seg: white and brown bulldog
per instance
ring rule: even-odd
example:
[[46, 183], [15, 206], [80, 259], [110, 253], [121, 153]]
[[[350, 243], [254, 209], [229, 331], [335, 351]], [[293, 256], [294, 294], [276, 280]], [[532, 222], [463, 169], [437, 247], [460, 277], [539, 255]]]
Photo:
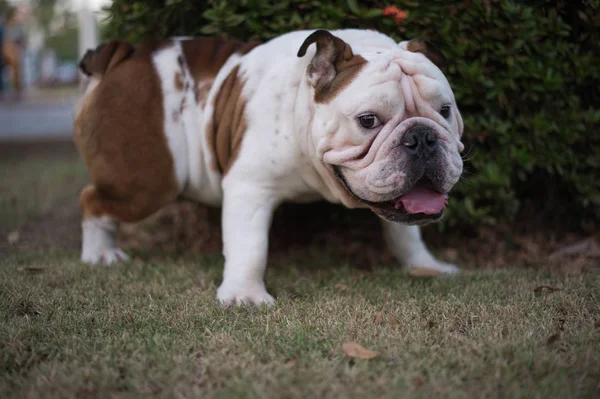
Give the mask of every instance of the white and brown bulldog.
[[80, 198], [83, 215], [82, 261], [94, 264], [127, 260], [127, 255], [115, 246], [114, 235], [119, 222], [140, 221], [181, 196], [221, 208], [225, 263], [224, 278], [216, 296], [224, 303], [273, 303], [262, 278], [267, 264], [268, 232], [274, 210], [283, 201], [306, 202], [323, 198], [350, 208], [369, 207], [382, 219], [385, 238], [394, 256], [407, 267], [418, 267], [446, 273], [456, 273], [457, 267], [437, 261], [423, 244], [418, 226], [441, 219], [450, 192], [462, 173], [461, 140], [463, 125], [452, 90], [439, 67], [444, 57], [429, 43], [418, 40], [397, 43], [388, 36], [370, 30], [313, 31], [291, 32], [261, 45], [212, 38], [176, 39], [142, 44], [136, 47], [116, 40], [87, 53], [79, 65], [89, 78], [83, 96], [74, 109], [75, 143], [86, 162], [93, 184], [84, 189]]

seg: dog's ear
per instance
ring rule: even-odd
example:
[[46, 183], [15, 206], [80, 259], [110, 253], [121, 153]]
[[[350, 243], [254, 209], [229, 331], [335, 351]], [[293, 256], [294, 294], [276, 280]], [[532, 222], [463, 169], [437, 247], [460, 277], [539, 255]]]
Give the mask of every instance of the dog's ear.
[[355, 75], [366, 61], [362, 56], [354, 54], [350, 46], [341, 39], [335, 36], [326, 30], [317, 30], [308, 36], [302, 44], [297, 54], [298, 57], [302, 57], [306, 54], [308, 47], [315, 42], [317, 49], [307, 69], [307, 77], [309, 82], [315, 89], [316, 99], [318, 102], [325, 101], [333, 94], [346, 85]]
[[433, 42], [421, 39], [412, 39], [414, 40], [400, 42], [399, 45], [403, 49], [408, 51], [422, 53], [431, 61], [442, 71], [446, 69], [447, 65], [447, 60], [445, 56], [442, 52]]
[[88, 50], [79, 62], [79, 67], [82, 72], [89, 76], [94, 75], [101, 76], [129, 57], [134, 52], [134, 47], [128, 42], [117, 40], [112, 40], [107, 43], [101, 44], [94, 50]]

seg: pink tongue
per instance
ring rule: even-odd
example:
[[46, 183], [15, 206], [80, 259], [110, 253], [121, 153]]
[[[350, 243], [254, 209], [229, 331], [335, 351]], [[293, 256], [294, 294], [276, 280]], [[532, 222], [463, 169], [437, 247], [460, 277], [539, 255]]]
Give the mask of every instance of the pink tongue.
[[423, 213], [428, 215], [440, 213], [444, 208], [447, 203], [448, 198], [448, 194], [442, 194], [430, 189], [421, 187], [415, 187], [396, 200], [395, 207], [398, 209], [401, 203], [409, 214]]

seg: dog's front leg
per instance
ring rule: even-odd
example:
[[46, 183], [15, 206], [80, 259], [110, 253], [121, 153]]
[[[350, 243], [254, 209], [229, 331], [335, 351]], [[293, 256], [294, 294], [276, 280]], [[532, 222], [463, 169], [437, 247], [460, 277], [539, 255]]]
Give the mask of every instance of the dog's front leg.
[[410, 225], [405, 225], [384, 220], [382, 220], [384, 238], [394, 257], [406, 268], [426, 269], [445, 274], [450, 274], [457, 273], [459, 270], [457, 266], [439, 261], [429, 252], [424, 243], [418, 226]]
[[234, 184], [224, 184], [224, 196], [222, 212], [223, 247], [225, 262], [223, 281], [217, 292], [217, 299], [226, 305], [237, 304], [272, 304], [276, 300], [265, 290], [264, 275], [267, 261], [268, 243], [268, 234], [274, 210], [278, 203], [274, 194], [271, 190], [252, 186], [248, 184], [238, 183]]

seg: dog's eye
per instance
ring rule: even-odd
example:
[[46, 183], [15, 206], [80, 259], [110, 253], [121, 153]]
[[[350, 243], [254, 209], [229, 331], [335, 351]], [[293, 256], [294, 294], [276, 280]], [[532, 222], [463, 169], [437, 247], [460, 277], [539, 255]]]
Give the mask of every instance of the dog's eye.
[[447, 119], [450, 115], [450, 111], [451, 111], [450, 105], [443, 105], [440, 111], [441, 116]]
[[368, 129], [372, 129], [379, 126], [379, 121], [377, 117], [373, 114], [366, 114], [358, 117], [360, 123], [363, 127]]

